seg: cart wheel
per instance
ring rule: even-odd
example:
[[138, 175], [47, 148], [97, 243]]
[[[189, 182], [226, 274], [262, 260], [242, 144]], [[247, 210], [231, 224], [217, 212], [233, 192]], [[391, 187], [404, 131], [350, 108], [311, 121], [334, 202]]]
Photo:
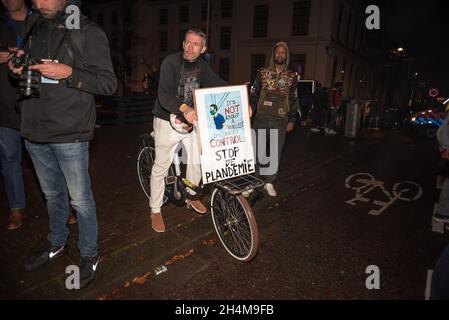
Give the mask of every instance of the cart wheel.
[[219, 188], [214, 188], [211, 197], [211, 214], [214, 226], [218, 236], [224, 247], [231, 256], [242, 262], [249, 262], [255, 257], [258, 249], [259, 239], [257, 224], [252, 210], [246, 199], [242, 196], [237, 196], [231, 195], [227, 192]]

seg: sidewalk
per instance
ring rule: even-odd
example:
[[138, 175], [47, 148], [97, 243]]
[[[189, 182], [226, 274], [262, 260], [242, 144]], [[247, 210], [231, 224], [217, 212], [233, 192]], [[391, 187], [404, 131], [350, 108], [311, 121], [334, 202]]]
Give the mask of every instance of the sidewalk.
[[[44, 201], [28, 158], [24, 163], [24, 171], [28, 203], [27, 216], [23, 227], [13, 232], [7, 232], [4, 227], [7, 217], [6, 213], [0, 216], [0, 240], [2, 244], [0, 250], [0, 263], [2, 267], [0, 281], [0, 299], [99, 299], [141, 275], [150, 272], [156, 267], [177, 255], [187, 252], [207, 239], [214, 238], [215, 234], [209, 214], [200, 216], [191, 211], [171, 205], [165, 208], [164, 214], [167, 230], [165, 234], [158, 234], [151, 229], [148, 205], [148, 200], [141, 190], [136, 173], [136, 157], [139, 144], [139, 135], [149, 130], [151, 125], [138, 125], [106, 126], [97, 129], [96, 137], [91, 146], [91, 174], [99, 224], [99, 244], [101, 259], [98, 273], [93, 284], [82, 290], [76, 292], [65, 290], [65, 268], [69, 265], [78, 264], [79, 256], [77, 245], [77, 225], [70, 226], [69, 255], [41, 268], [34, 272], [28, 272], [23, 269], [23, 261], [37, 249], [46, 244], [46, 237], [48, 230], [48, 221]], [[288, 137], [281, 167], [277, 188], [281, 198], [287, 196], [300, 185], [306, 186], [324, 175], [327, 165], [342, 159], [343, 155], [354, 151], [354, 144], [341, 136], [335, 137], [310, 136], [304, 129], [298, 127], [294, 134]], [[264, 212], [280, 199], [266, 196], [254, 205], [256, 215]], [[0, 211], [7, 212], [5, 193], [1, 184], [0, 195]]]

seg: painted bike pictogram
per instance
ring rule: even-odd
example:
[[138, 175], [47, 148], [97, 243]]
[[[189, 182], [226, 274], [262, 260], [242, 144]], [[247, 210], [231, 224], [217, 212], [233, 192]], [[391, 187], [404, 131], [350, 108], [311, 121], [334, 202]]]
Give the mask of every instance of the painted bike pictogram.
[[[408, 202], [415, 201], [421, 198], [423, 191], [421, 187], [414, 182], [408, 181], [403, 181], [395, 184], [391, 192], [387, 190], [383, 181], [377, 181], [374, 176], [368, 173], [357, 173], [346, 178], [345, 184], [346, 188], [351, 189], [356, 191], [355, 198], [345, 202], [350, 205], [356, 206], [357, 202], [368, 203], [372, 202], [375, 205], [380, 207], [379, 209], [370, 211], [369, 215], [379, 215], [383, 212], [390, 206], [398, 200], [406, 201]], [[376, 200], [366, 197], [368, 194], [377, 189], [380, 189], [387, 198], [387, 201]]]

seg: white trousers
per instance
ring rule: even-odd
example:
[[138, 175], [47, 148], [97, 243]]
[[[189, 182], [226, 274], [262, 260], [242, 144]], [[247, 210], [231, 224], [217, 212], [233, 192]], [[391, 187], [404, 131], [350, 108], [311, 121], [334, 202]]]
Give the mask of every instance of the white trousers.
[[[197, 136], [195, 131], [189, 134], [180, 134], [173, 129], [168, 121], [154, 117], [153, 124], [155, 143], [155, 151], [156, 155], [151, 174], [150, 185], [151, 194], [150, 201], [151, 213], [160, 213], [163, 202], [163, 198], [165, 190], [165, 178], [172, 163], [175, 153], [180, 142], [182, 142], [184, 148], [182, 158], [187, 160], [187, 167], [186, 178], [198, 186], [202, 176], [198, 141]], [[186, 158], [184, 153], [187, 153]]]

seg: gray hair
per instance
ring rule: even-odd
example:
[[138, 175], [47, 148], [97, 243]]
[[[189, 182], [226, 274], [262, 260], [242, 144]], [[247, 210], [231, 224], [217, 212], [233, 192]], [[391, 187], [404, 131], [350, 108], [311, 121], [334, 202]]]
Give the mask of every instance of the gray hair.
[[200, 36], [203, 40], [202, 39], [203, 45], [204, 46], [206, 46], [207, 39], [206, 39], [207, 37], [203, 30], [196, 28], [192, 28], [194, 29], [190, 29], [186, 32], [185, 37], [189, 34], [194, 34]]

